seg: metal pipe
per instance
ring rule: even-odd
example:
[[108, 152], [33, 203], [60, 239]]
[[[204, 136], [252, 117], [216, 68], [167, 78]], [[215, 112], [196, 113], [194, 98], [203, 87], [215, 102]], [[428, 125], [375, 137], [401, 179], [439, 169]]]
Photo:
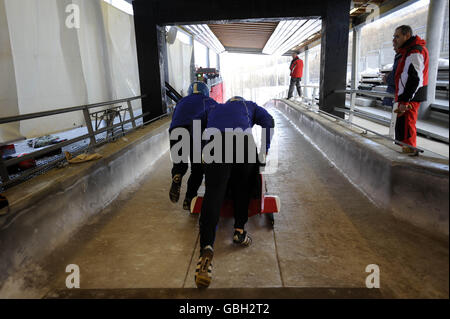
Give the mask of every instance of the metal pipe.
[[146, 97], [145, 95], [141, 96], [112, 101], [93, 104], [77, 106], [73, 107], [59, 109], [48, 111], [33, 113], [8, 117], [0, 118], [0, 124], [4, 124], [14, 122], [31, 119], [54, 115], [62, 114], [67, 113], [78, 111], [82, 111], [85, 109], [89, 109], [104, 106], [115, 104], [122, 103], [139, 99]]
[[90, 114], [88, 109], [86, 107], [83, 111], [86, 127], [87, 127], [90, 138], [90, 145], [93, 146], [96, 144], [96, 140], [93, 127], [92, 128], [92, 123]]
[[386, 136], [366, 128], [357, 124], [352, 123], [348, 123], [346, 120], [329, 113], [319, 109], [317, 110], [311, 108], [307, 108], [307, 110], [328, 116], [333, 118], [340, 122], [354, 126], [364, 130], [364, 131], [369, 132], [375, 135], [385, 139], [401, 145], [409, 147], [417, 151], [418, 152], [423, 153], [424, 151], [425, 150], [415, 147], [414, 147], [405, 143]]
[[[15, 158], [5, 161], [4, 162], [4, 166], [8, 167], [26, 160], [41, 156], [46, 154], [50, 152], [77, 142], [91, 137], [91, 134], [86, 134], [81, 136], [80, 136], [70, 140], [56, 144], [41, 150], [25, 155], [19, 158]], [[106, 127], [94, 132], [94, 136], [115, 128], [128, 123], [132, 121], [131, 119], [121, 123]], [[146, 113], [134, 118], [135, 120], [148, 115], [150, 113]], [[96, 144], [92, 146], [97, 146]]]
[[442, 40], [441, 40], [446, 8], [446, 0], [430, 0], [428, 11], [426, 38], [427, 46], [429, 53], [428, 79], [427, 96], [427, 101], [423, 102], [419, 110], [418, 118], [421, 119], [428, 117], [430, 109], [430, 105], [435, 102], [437, 76], [441, 49]]
[[[423, 149], [417, 148], [405, 143], [386, 136], [366, 128], [357, 124], [351, 123], [350, 122], [351, 125], [372, 133], [375, 135], [399, 144], [403, 146], [407, 146], [419, 152], [423, 153], [424, 151]], [[326, 112], [321, 110], [316, 110], [320, 113], [324, 113], [322, 114], [332, 117], [341, 122], [348, 123], [343, 119]]]
[[132, 106], [131, 101], [128, 101], [127, 103], [128, 107], [128, 111], [130, 115], [131, 121], [132, 119], [132, 124], [133, 128], [136, 128], [136, 124], [133, 110]]
[[390, 93], [382, 92], [371, 91], [361, 90], [345, 89], [347, 90], [335, 90], [334, 93], [344, 93], [348, 94], [355, 93], [357, 94], [370, 96], [382, 98], [387, 97], [395, 98], [395, 95]]
[[[14, 184], [19, 182], [25, 178], [38, 172], [52, 167], [56, 164], [64, 160], [64, 158], [59, 158], [44, 165], [27, 170], [24, 172], [19, 176], [9, 181], [9, 177], [7, 182], [1, 184], [2, 187], [9, 187]], [[108, 142], [114, 138], [114, 137], [110, 136], [112, 137], [107, 138], [96, 144], [97, 147], [102, 145]], [[127, 131], [127, 133], [131, 132], [135, 130], [140, 127], [135, 127]], [[83, 151], [78, 150], [78, 151], [73, 154], [75, 155], [84, 152], [85, 149], [81, 150]], [[147, 113], [135, 118], [139, 118], [147, 115]], [[126, 122], [123, 123], [126, 124]], [[131, 120], [127, 121], [128, 122]]]
[[[366, 128], [357, 124], [351, 123], [350, 122], [351, 125], [359, 128], [378, 136], [396, 143], [400, 144], [400, 145], [409, 147], [419, 152], [423, 153], [425, 151], [424, 150], [410, 145], [405, 143], [386, 136]], [[348, 123], [343, 119], [326, 112], [321, 110], [316, 110], [320, 113], [322, 113], [328, 116], [330, 116], [341, 122], [343, 122]]]
[[[352, 55], [352, 63], [351, 84], [351, 88], [352, 90], [356, 90], [359, 76], [358, 67], [359, 62], [360, 46], [360, 29], [353, 28], [353, 32]], [[356, 98], [356, 93], [351, 93], [351, 98], [350, 107], [351, 111], [353, 111], [355, 106]], [[353, 113], [351, 113], [349, 117], [350, 124], [353, 120]]]
[[312, 88], [320, 88], [320, 86], [318, 85], [302, 85], [303, 87]]
[[382, 124], [387, 125], [390, 123], [389, 120], [378, 117], [365, 113], [360, 112], [358, 111], [354, 111], [344, 108], [334, 108], [338, 111], [350, 114], [355, 114], [360, 117], [370, 119], [378, 122], [379, 123], [384, 123]]

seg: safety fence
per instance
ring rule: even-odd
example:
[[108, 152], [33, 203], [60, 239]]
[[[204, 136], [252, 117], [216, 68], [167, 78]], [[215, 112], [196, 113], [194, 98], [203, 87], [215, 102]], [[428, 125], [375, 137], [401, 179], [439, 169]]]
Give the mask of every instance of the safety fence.
[[[310, 111], [312, 111], [332, 118], [339, 122], [340, 122], [362, 129], [365, 134], [369, 132], [377, 136], [402, 146], [408, 147], [414, 150], [416, 154], [422, 153], [426, 150], [416, 147], [414, 147], [403, 142], [395, 139], [395, 125], [397, 116], [395, 112], [397, 108], [397, 103], [394, 104], [389, 125], [389, 135], [384, 135], [353, 122], [353, 116], [358, 113], [355, 109], [356, 94], [381, 98], [394, 98], [394, 95], [389, 93], [383, 92], [360, 90], [353, 90], [349, 89], [343, 90], [335, 90], [334, 93], [338, 93], [351, 94], [350, 105], [350, 109], [344, 108], [334, 108], [335, 111], [345, 113], [349, 115], [347, 119], [339, 117], [333, 114], [320, 110], [319, 103], [319, 85], [302, 85], [302, 88], [313, 88], [313, 93], [311, 97], [305, 96], [301, 96], [301, 105]], [[288, 95], [288, 90], [284, 90], [277, 95], [277, 98], [284, 98]]]
[[[15, 122], [46, 117], [73, 112], [83, 112], [85, 125], [88, 133], [58, 143], [29, 153], [19, 157], [14, 157], [6, 160], [0, 155], [0, 175], [1, 179], [0, 188], [6, 189], [36, 174], [40, 173], [58, 165], [65, 160], [62, 150], [63, 147], [72, 146], [76, 143], [89, 139], [89, 143], [84, 146], [77, 147], [72, 155], [74, 155], [85, 152], [91, 152], [94, 148], [116, 139], [136, 129], [168, 115], [164, 114], [147, 122], [139, 121], [150, 113], [145, 113], [135, 117], [132, 106], [132, 101], [139, 100], [146, 96], [138, 96], [128, 98], [99, 103], [58, 109], [47, 111], [8, 117], [0, 118], [0, 125]], [[19, 174], [10, 174], [8, 169], [21, 163], [53, 154], [58, 151], [61, 155], [43, 165], [37, 165], [33, 168], [25, 170]], [[105, 109], [93, 111], [94, 108], [105, 107]], [[96, 136], [107, 134], [105, 138], [99, 138]]]

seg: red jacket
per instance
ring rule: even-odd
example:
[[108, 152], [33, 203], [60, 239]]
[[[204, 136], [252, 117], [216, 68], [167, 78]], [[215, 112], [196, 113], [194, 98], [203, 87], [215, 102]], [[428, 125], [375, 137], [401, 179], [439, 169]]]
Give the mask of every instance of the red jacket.
[[422, 102], [427, 100], [428, 71], [429, 59], [428, 51], [426, 47], [426, 41], [417, 36], [413, 36], [403, 44], [399, 51], [402, 56], [399, 61], [395, 75], [396, 91], [396, 102]]
[[293, 78], [302, 78], [303, 72], [303, 61], [297, 57], [296, 58], [292, 60], [290, 67], [291, 72], [290, 75]]

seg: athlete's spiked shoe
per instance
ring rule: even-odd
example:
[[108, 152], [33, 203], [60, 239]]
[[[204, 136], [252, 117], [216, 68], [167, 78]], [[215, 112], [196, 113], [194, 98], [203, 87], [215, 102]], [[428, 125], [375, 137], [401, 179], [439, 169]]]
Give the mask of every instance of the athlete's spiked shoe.
[[206, 288], [210, 285], [212, 278], [212, 270], [213, 248], [209, 245], [202, 249], [197, 265], [195, 273], [195, 281], [198, 288]]
[[241, 234], [240, 232], [236, 230], [233, 237], [233, 241], [236, 245], [237, 244], [244, 246], [248, 246], [251, 245], [252, 241], [251, 237], [250, 237], [246, 231], [245, 231]]
[[180, 195], [181, 185], [182, 178], [180, 174], [176, 174], [173, 178], [172, 180], [172, 184], [169, 193], [170, 200], [174, 203], [177, 203], [179, 199]]

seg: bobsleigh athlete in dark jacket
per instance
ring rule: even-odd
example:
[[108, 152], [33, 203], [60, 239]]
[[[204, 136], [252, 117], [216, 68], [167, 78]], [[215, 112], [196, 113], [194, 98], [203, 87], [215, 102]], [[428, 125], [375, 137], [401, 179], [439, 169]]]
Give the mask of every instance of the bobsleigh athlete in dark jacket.
[[205, 175], [205, 194], [203, 200], [200, 219], [200, 256], [197, 266], [195, 280], [198, 287], [208, 287], [212, 278], [212, 263], [214, 242], [221, 209], [227, 191], [228, 183], [231, 190], [234, 207], [235, 228], [233, 238], [235, 244], [246, 246], [251, 245], [251, 238], [245, 230], [245, 225], [248, 220], [248, 208], [250, 199], [251, 183], [251, 175], [258, 164], [258, 159], [255, 142], [251, 133], [251, 129], [255, 124], [261, 126], [266, 137], [265, 145], [261, 145], [262, 152], [266, 154], [270, 147], [270, 143], [274, 126], [274, 119], [265, 109], [250, 101], [246, 101], [240, 97], [234, 97], [225, 103], [212, 105], [199, 115], [205, 129], [203, 136], [208, 142], [203, 149], [203, 155]]
[[[169, 134], [176, 135], [174, 139], [170, 138], [170, 146], [172, 151], [175, 145], [182, 141], [182, 135], [173, 134], [175, 129], [183, 129], [189, 136], [189, 156], [191, 164], [191, 174], [188, 180], [186, 196], [183, 203], [183, 207], [186, 211], [190, 209], [191, 200], [196, 196], [203, 179], [204, 172], [201, 160], [197, 162], [193, 161], [193, 133], [192, 124], [195, 116], [212, 106], [218, 103], [209, 97], [209, 88], [205, 83], [199, 82], [195, 82], [191, 84], [188, 93], [189, 95], [180, 100], [176, 105], [169, 130]], [[180, 162], [174, 162], [172, 170], [172, 183], [169, 194], [171, 201], [175, 203], [179, 200], [181, 185], [183, 177], [186, 173], [189, 167], [186, 155]], [[182, 155], [175, 151], [172, 154], [172, 161], [175, 155]], [[186, 150], [181, 148], [181, 151]]]

